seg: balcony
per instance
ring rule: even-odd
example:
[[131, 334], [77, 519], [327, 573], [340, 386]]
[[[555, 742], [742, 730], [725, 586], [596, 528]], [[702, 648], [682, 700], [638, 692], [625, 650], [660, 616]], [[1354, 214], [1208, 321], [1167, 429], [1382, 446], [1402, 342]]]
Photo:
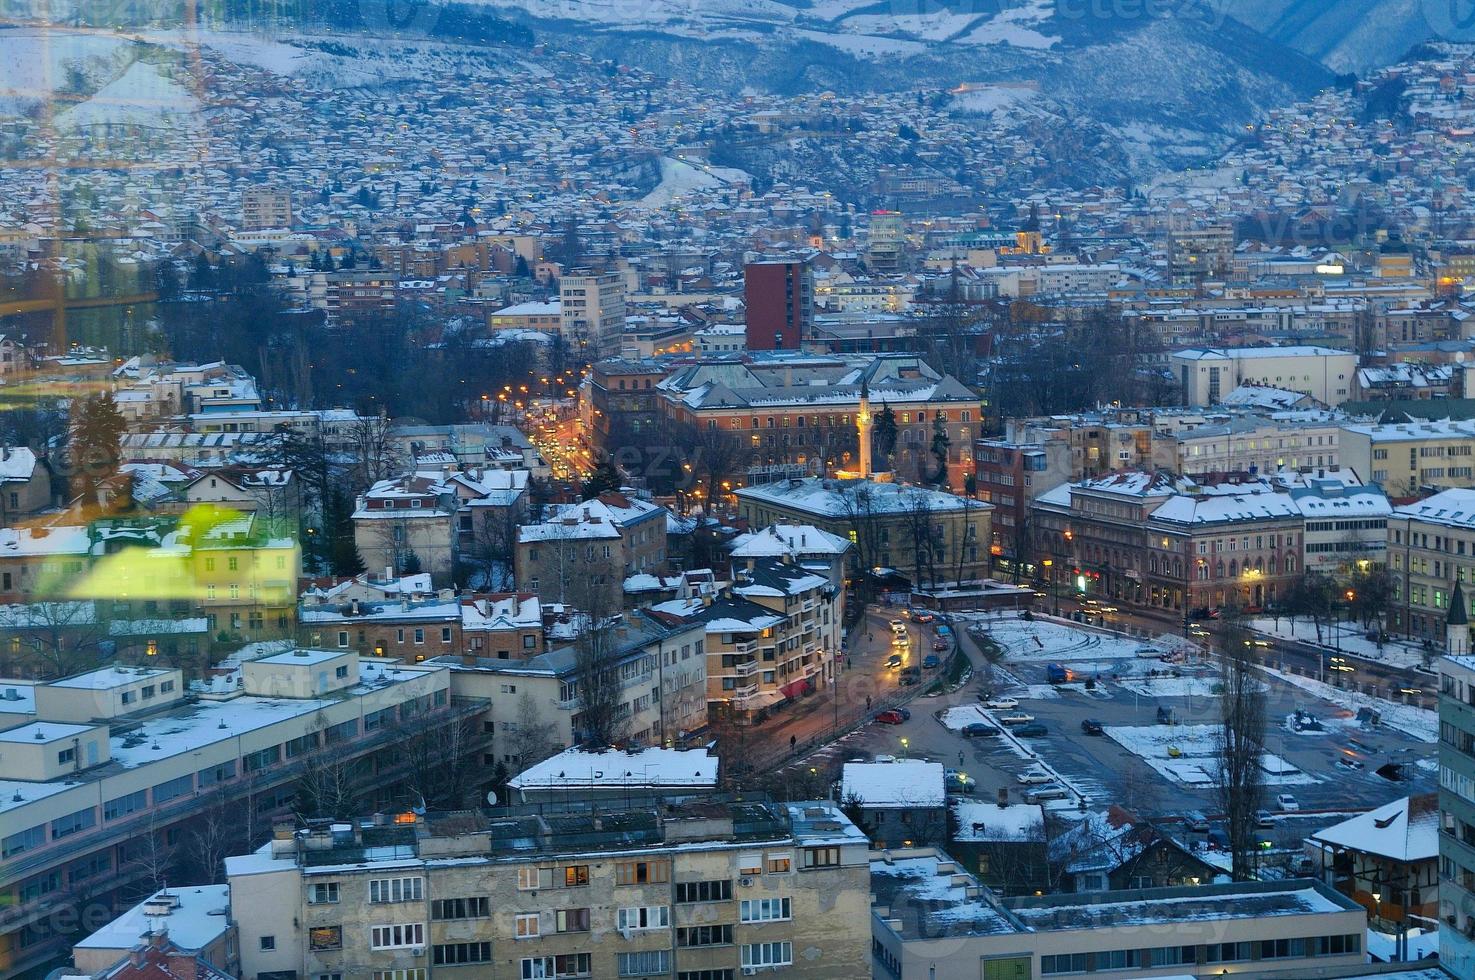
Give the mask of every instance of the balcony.
[[757, 673], [760, 668], [760, 663], [755, 659], [735, 663], [732, 669], [733, 675], [739, 677], [750, 677]]
[[757, 651], [757, 640], [750, 640], [748, 641], [738, 642], [733, 645], [733, 652], [742, 655], [754, 655]]

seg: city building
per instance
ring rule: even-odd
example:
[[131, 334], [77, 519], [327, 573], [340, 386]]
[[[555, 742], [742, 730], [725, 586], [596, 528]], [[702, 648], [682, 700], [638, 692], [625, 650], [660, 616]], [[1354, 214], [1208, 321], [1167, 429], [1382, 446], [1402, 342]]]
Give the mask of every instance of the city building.
[[590, 751], [567, 749], [529, 767], [508, 781], [508, 787], [517, 797], [508, 803], [550, 803], [575, 799], [585, 802], [608, 800], [629, 803], [636, 799], [655, 805], [668, 798], [698, 797], [717, 793], [719, 758], [707, 748], [669, 749], [661, 746], [626, 750], [606, 749]]
[[1475, 480], [1475, 420], [1445, 420], [1436, 421], [1413, 420], [1382, 424], [1344, 424], [1341, 442], [1341, 461], [1364, 478], [1380, 483], [1395, 498], [1411, 498], [1429, 489], [1438, 490], [1467, 487]]
[[1370, 927], [1387, 933], [1408, 929], [1423, 929], [1438, 920], [1439, 882], [1438, 868], [1440, 807], [1436, 793], [1403, 798], [1319, 830], [1306, 838], [1306, 847], [1323, 881], [1367, 908]]
[[242, 227], [248, 230], [289, 229], [293, 223], [292, 194], [288, 188], [273, 186], [251, 186], [242, 190], [241, 197]]
[[844, 764], [840, 781], [840, 801], [856, 815], [857, 823], [877, 848], [906, 847], [944, 844], [948, 836], [944, 766], [940, 763], [916, 759], [896, 759], [889, 762], [848, 762]]
[[[0, 891], [6, 897], [7, 916], [0, 920], [0, 973], [11, 977], [54, 960], [70, 948], [72, 925], [83, 904], [115, 914], [132, 904], [127, 897], [184, 855], [162, 853], [166, 838], [178, 840], [212, 823], [222, 839], [254, 845], [273, 817], [303, 804], [304, 774], [331, 766], [342, 791], [384, 804], [398, 799], [406, 777], [422, 777], [416, 766], [471, 764], [459, 752], [475, 759], [480, 737], [469, 722], [484, 706], [452, 698], [447, 668], [362, 658], [351, 651], [313, 651], [304, 648], [245, 662], [197, 685], [188, 700], [180, 670], [113, 666], [33, 686], [34, 720], [0, 732]], [[424, 752], [409, 751], [418, 738]]]
[[902, 576], [919, 589], [932, 585], [975, 581], [987, 577], [993, 505], [966, 497], [906, 484], [812, 478], [783, 480], [736, 489], [739, 512], [753, 527], [777, 523], [810, 524], [853, 543], [849, 561], [849, 578], [867, 574]]
[[867, 907], [870, 883], [867, 840], [832, 803], [734, 802], [709, 798], [653, 808], [602, 801], [599, 806], [417, 815], [299, 828], [285, 823], [262, 850], [226, 860], [232, 916], [240, 931], [243, 977], [425, 977], [445, 967], [467, 965], [487, 980], [568, 977], [675, 977], [697, 980], [776, 970], [799, 978], [861, 977], [870, 973]]
[[221, 977], [240, 977], [240, 961], [236, 930], [229, 917], [229, 888], [222, 884], [162, 888], [73, 946], [72, 960], [76, 969], [90, 976], [119, 976], [112, 970], [125, 960], [134, 967], [133, 959], [143, 960], [155, 952], [171, 976], [201, 979], [201, 966]]
[[656, 604], [647, 612], [663, 622], [700, 625], [706, 632], [707, 704], [712, 717], [746, 723], [761, 721], [773, 710], [830, 686], [835, 678], [835, 664], [841, 652], [843, 593], [827, 575], [811, 571], [787, 556], [734, 560], [733, 581], [716, 594], [709, 591]]
[[594, 614], [606, 614], [624, 604], [624, 580], [631, 575], [662, 572], [666, 562], [666, 509], [623, 491], [605, 491], [596, 498], [555, 508], [543, 522], [517, 528], [515, 563], [518, 586], [554, 602], [569, 603]]
[[559, 303], [560, 331], [566, 343], [582, 357], [595, 358], [614, 354], [618, 352], [626, 324], [625, 278], [619, 273], [575, 270], [559, 279]]
[[[609, 703], [608, 741], [629, 749], [650, 746], [684, 747], [708, 726], [706, 633], [700, 624], [675, 622], [643, 612], [631, 612], [592, 629], [585, 621], [567, 624], [569, 628], [548, 639], [546, 651], [504, 657], [489, 650], [444, 656], [427, 662], [450, 669], [453, 693], [485, 704], [481, 719], [482, 731], [490, 738], [485, 763], [524, 766], [590, 740], [590, 727], [583, 716], [585, 702], [581, 692], [586, 685], [599, 684], [598, 703]], [[602, 671], [588, 668], [591, 657], [606, 665]]]
[[1219, 404], [1226, 395], [1243, 383], [1251, 382], [1304, 393], [1323, 404], [1336, 407], [1354, 396], [1357, 353], [1323, 347], [1302, 345], [1281, 347], [1200, 348], [1176, 351], [1169, 359], [1169, 367], [1180, 386], [1183, 404], [1189, 406], [1210, 406]]
[[[1451, 624], [1447, 647], [1456, 652], [1437, 661], [1440, 676], [1438, 761], [1439, 767], [1438, 877], [1440, 962], [1457, 977], [1475, 972], [1475, 657], [1468, 656], [1468, 623]], [[1450, 619], [1467, 619], [1452, 614]]]
[[[1475, 489], [1452, 489], [1443, 491], [1418, 502], [1396, 507], [1388, 519], [1387, 565], [1393, 580], [1393, 595], [1390, 603], [1389, 630], [1424, 639], [1436, 646], [1447, 641], [1446, 623], [1455, 610], [1454, 596], [1460, 584], [1470, 585], [1475, 564]], [[1458, 647], [1445, 652], [1465, 652], [1471, 648], [1466, 636]], [[1475, 611], [1474, 607], [1458, 611], [1467, 616]], [[1465, 597], [1475, 594], [1468, 590], [1460, 590]]]
[[460, 499], [441, 474], [434, 472], [415, 472], [398, 477], [379, 481], [358, 496], [352, 517], [355, 545], [364, 564], [371, 568], [387, 568], [396, 573], [428, 572], [437, 585], [449, 585], [455, 573], [460, 539], [459, 519]]
[[745, 344], [748, 351], [773, 350], [798, 350], [810, 336], [814, 313], [814, 289], [811, 271], [803, 259], [749, 262], [744, 268]]
[[927, 977], [932, 980], [1016, 980], [1076, 973], [1104, 980], [1234, 976], [1254, 980], [1283, 980], [1289, 976], [1353, 976], [1363, 964], [1366, 917], [1363, 907], [1314, 879], [1135, 889], [1098, 894], [1065, 894], [998, 899], [943, 851], [926, 849], [892, 849], [871, 863], [873, 977], [886, 978]]

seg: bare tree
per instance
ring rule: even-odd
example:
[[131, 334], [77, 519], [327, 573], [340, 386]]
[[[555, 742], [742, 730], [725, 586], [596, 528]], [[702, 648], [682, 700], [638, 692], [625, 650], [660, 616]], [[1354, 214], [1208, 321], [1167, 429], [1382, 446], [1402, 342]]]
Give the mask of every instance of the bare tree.
[[513, 587], [513, 569], [519, 529], [522, 523], [519, 509], [514, 507], [472, 507], [472, 538], [464, 553], [467, 562], [480, 572], [481, 588], [494, 592], [507, 591]]
[[701, 479], [705, 488], [705, 497], [709, 507], [718, 499], [719, 489], [724, 481], [736, 480], [743, 476], [753, 457], [752, 448], [745, 436], [733, 431], [710, 426], [684, 426], [678, 444], [689, 447], [693, 475]]
[[391, 439], [392, 421], [384, 414], [359, 418], [351, 425], [350, 438], [352, 443], [350, 473], [351, 485], [356, 489], [364, 489], [381, 480], [388, 479], [400, 471], [403, 463], [402, 454], [395, 448]]
[[907, 504], [907, 532], [912, 551], [915, 579], [919, 585], [924, 571], [932, 587], [936, 589], [938, 582], [936, 563], [937, 554], [942, 544], [930, 498], [925, 492], [917, 492], [912, 494]]
[[22, 638], [19, 655], [7, 654], [16, 672], [42, 679], [54, 679], [95, 667], [102, 661], [104, 641], [109, 637], [108, 627], [96, 602], [86, 599], [51, 599], [0, 610], [5, 633]]
[[355, 814], [362, 796], [362, 765], [360, 760], [350, 758], [326, 738], [328, 728], [327, 719], [321, 715], [315, 720], [313, 731], [319, 745], [304, 758], [302, 773], [296, 781], [297, 809], [304, 817], [347, 817]]
[[513, 735], [508, 745], [509, 752], [518, 768], [525, 769], [551, 756], [554, 748], [554, 726], [540, 715], [537, 705], [530, 693], [524, 692], [519, 698]]
[[1219, 767], [1217, 788], [1220, 805], [1224, 812], [1231, 856], [1231, 873], [1235, 880], [1249, 880], [1253, 875], [1252, 865], [1255, 821], [1264, 799], [1262, 760], [1266, 720], [1264, 699], [1254, 673], [1252, 646], [1239, 609], [1228, 609], [1225, 614], [1219, 637], [1221, 648], [1222, 715], [1218, 740]]
[[879, 523], [876, 519], [876, 502], [872, 485], [865, 480], [839, 486], [835, 492], [839, 511], [846, 522], [855, 545], [855, 565], [857, 572], [856, 578], [861, 607], [870, 599], [870, 570], [879, 564], [878, 558], [881, 553]]

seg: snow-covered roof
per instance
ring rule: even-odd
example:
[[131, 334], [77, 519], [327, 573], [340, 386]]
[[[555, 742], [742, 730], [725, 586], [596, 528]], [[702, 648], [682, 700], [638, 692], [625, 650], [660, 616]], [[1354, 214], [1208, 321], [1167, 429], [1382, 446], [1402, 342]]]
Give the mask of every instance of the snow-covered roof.
[[1445, 490], [1417, 502], [1394, 508], [1393, 517], [1406, 518], [1453, 527], [1475, 527], [1475, 489], [1457, 488]]
[[841, 786], [842, 799], [856, 799], [862, 806], [878, 808], [942, 807], [945, 802], [945, 767], [940, 763], [917, 760], [898, 760], [891, 762], [869, 763], [845, 763], [842, 773]]
[[1434, 860], [1438, 854], [1438, 805], [1435, 793], [1417, 797], [1405, 797], [1326, 828], [1311, 835], [1311, 840], [1332, 847], [1357, 851], [1407, 863]]
[[590, 752], [577, 749], [566, 750], [525, 770], [509, 781], [508, 786], [515, 790], [540, 789], [645, 788], [670, 787], [715, 788], [718, 775], [718, 757], [703, 749], [686, 749], [647, 748], [629, 752], [612, 749], [600, 752]]
[[1010, 804], [1001, 806], [996, 802], [977, 800], [955, 799], [952, 804], [958, 830], [953, 838], [958, 841], [983, 842], [1034, 841], [1043, 844], [1045, 840], [1043, 808], [1037, 804]]
[[182, 950], [192, 951], [204, 949], [223, 935], [232, 924], [227, 913], [230, 905], [228, 884], [167, 888], [154, 894], [75, 944], [77, 948], [128, 950], [137, 944], [144, 935], [161, 929], [167, 931], [169, 939]]
[[731, 542], [731, 553], [734, 558], [829, 555], [843, 555], [852, 545], [846, 538], [822, 530], [812, 525], [774, 524], [756, 531], [740, 535]]

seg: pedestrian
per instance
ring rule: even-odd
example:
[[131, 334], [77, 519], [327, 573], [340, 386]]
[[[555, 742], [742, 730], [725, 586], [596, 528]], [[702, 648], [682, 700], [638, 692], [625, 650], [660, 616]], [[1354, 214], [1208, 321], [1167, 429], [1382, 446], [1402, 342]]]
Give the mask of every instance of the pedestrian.
[[960, 768], [964, 763], [964, 754], [960, 749], [958, 758]]
[[869, 695], [867, 695], [866, 700], [866, 708], [868, 712], [871, 710], [872, 702], [872, 697]]
[[795, 750], [796, 744], [796, 736], [791, 734], [790, 739], [790, 744], [791, 752]]

